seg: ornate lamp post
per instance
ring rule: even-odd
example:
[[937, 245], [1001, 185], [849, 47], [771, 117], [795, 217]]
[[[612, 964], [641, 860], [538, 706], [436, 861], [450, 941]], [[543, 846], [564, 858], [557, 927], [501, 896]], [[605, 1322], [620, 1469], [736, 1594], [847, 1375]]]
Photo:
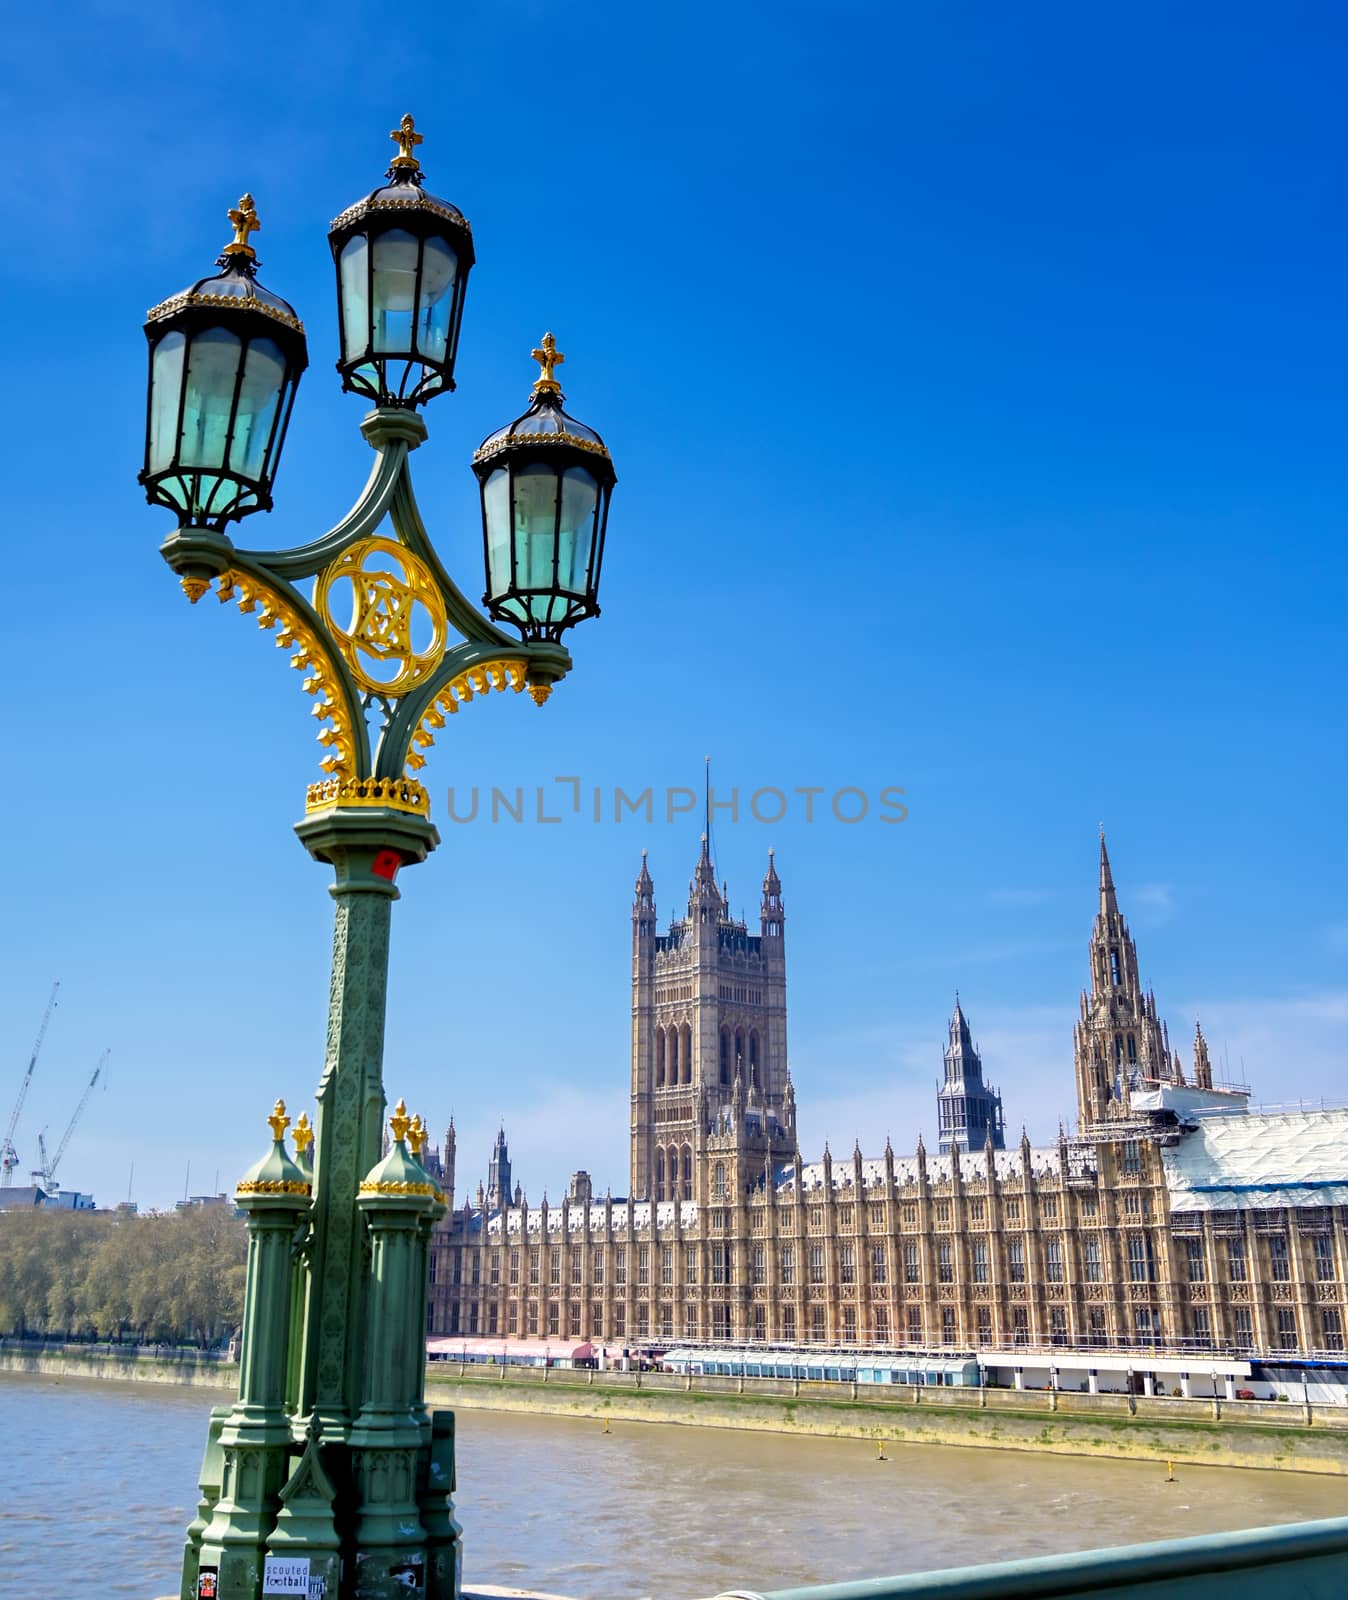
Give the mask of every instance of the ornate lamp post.
[[[424, 860], [439, 842], [419, 774], [436, 734], [464, 704], [493, 690], [527, 691], [540, 706], [571, 664], [561, 633], [594, 614], [614, 467], [600, 436], [563, 412], [554, 368], [563, 360], [550, 333], [533, 354], [543, 368], [526, 414], [486, 439], [472, 461], [481, 486], [488, 611], [519, 639], [483, 617], [444, 571], [416, 507], [407, 460], [427, 435], [417, 407], [454, 387], [453, 370], [474, 243], [462, 212], [425, 191], [411, 116], [391, 136], [399, 146], [384, 185], [339, 215], [328, 234], [337, 272], [342, 386], [374, 401], [360, 428], [377, 459], [364, 492], [336, 527], [288, 550], [238, 549], [226, 531], [248, 514], [267, 509], [307, 345], [294, 309], [259, 283], [252, 237], [260, 226], [250, 195], [229, 212], [235, 235], [218, 260], [221, 270], [149, 312], [150, 374], [144, 488], [180, 522], [160, 548], [193, 605], [212, 589], [276, 637], [313, 701], [324, 753], [296, 832], [312, 856], [333, 868], [336, 911], [327, 1049], [312, 1133], [306, 1121], [292, 1162], [280, 1141], [242, 1184], [253, 1234], [240, 1401], [212, 1424], [200, 1513], [188, 1534], [183, 1600], [256, 1600], [305, 1571], [308, 1595], [330, 1600], [446, 1599], [458, 1593], [457, 1527], [451, 1509], [453, 1419], [426, 1413], [423, 1394], [427, 1245], [445, 1198], [418, 1160], [423, 1130], [398, 1110], [385, 1158], [382, 1059], [390, 915], [400, 869]], [[284, 1268], [275, 1250], [286, 1229], [298, 1229], [295, 1261]]]

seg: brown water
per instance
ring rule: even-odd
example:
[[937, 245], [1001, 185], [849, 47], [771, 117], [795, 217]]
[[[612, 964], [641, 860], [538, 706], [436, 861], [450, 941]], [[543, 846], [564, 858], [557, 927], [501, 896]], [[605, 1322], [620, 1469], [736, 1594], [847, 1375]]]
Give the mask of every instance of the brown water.
[[[1170, 1485], [1161, 1466], [972, 1449], [890, 1445], [881, 1464], [872, 1443], [646, 1424], [589, 1422], [460, 1411], [457, 1512], [465, 1533], [465, 1581], [545, 1589], [586, 1600], [691, 1600], [733, 1586], [761, 1590], [1348, 1514], [1348, 1479], [1181, 1466]], [[183, 1531], [193, 1512], [208, 1409], [226, 1397], [209, 1392], [0, 1374], [0, 1600], [63, 1600], [73, 1592], [140, 1600], [176, 1592]]]

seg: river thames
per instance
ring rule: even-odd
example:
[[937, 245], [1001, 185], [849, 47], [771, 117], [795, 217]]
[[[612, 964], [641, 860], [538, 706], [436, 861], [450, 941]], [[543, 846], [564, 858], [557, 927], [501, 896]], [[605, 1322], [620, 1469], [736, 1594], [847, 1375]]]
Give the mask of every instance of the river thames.
[[[464, 1528], [464, 1583], [539, 1588], [585, 1600], [693, 1600], [736, 1585], [761, 1590], [1346, 1514], [1348, 1485], [1343, 1478], [1185, 1467], [1167, 1484], [1162, 1466], [989, 1450], [891, 1445], [882, 1464], [872, 1443], [622, 1422], [606, 1435], [600, 1423], [459, 1410], [457, 1516]], [[0, 1596], [5, 1600], [57, 1600], [78, 1592], [146, 1600], [176, 1592], [183, 1531], [194, 1513], [208, 1409], [230, 1397], [219, 1392], [2, 1374], [0, 1386]]]

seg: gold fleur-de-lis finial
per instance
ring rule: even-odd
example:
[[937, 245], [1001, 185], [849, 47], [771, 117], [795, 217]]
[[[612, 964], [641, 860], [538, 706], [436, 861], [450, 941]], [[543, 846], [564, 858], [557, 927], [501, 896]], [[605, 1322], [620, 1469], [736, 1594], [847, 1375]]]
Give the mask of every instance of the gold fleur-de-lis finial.
[[249, 259], [255, 259], [255, 252], [249, 241], [250, 234], [260, 229], [261, 224], [257, 217], [252, 194], [245, 193], [240, 199], [236, 207], [229, 209], [228, 218], [235, 230], [235, 239], [226, 246], [223, 252], [225, 256], [242, 255]]
[[290, 1125], [290, 1119], [287, 1115], [284, 1101], [278, 1098], [276, 1102], [272, 1113], [267, 1120], [271, 1128], [275, 1140], [279, 1142], [283, 1139], [286, 1128]]
[[531, 352], [532, 358], [540, 364], [541, 374], [534, 384], [532, 393], [534, 397], [544, 394], [561, 394], [560, 385], [554, 376], [555, 368], [565, 361], [565, 356], [557, 350], [554, 335], [548, 331], [543, 337], [540, 347], [536, 348]]
[[314, 1141], [314, 1131], [310, 1123], [306, 1112], [302, 1112], [295, 1122], [292, 1136], [297, 1152], [302, 1155], [306, 1153]]
[[408, 1117], [404, 1100], [400, 1098], [395, 1107], [393, 1114], [388, 1125], [396, 1143], [404, 1143], [412, 1119]]
[[419, 1158], [426, 1142], [427, 1131], [421, 1116], [418, 1112], [413, 1118], [408, 1129], [407, 1140], [409, 1148], [413, 1156]]
[[399, 144], [399, 154], [391, 162], [392, 168], [401, 171], [420, 171], [420, 163], [414, 152], [416, 147], [424, 142], [423, 136], [415, 131], [414, 119], [410, 113], [403, 116], [398, 129], [392, 130], [388, 136]]

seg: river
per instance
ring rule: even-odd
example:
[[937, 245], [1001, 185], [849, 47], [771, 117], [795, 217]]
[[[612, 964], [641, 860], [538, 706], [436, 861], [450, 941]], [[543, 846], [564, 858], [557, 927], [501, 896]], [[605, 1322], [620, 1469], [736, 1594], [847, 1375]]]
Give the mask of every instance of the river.
[[[623, 1422], [605, 1435], [599, 1423], [459, 1410], [457, 1515], [465, 1530], [465, 1582], [540, 1588], [586, 1600], [692, 1600], [734, 1585], [760, 1589], [911, 1571], [1348, 1513], [1348, 1485], [1343, 1478], [1183, 1467], [1169, 1484], [1160, 1465], [945, 1447], [889, 1445], [887, 1462], [876, 1461], [873, 1443]], [[209, 1391], [0, 1374], [0, 1600], [61, 1600], [78, 1593], [146, 1600], [176, 1592], [183, 1531], [193, 1514], [208, 1409], [229, 1397]]]

